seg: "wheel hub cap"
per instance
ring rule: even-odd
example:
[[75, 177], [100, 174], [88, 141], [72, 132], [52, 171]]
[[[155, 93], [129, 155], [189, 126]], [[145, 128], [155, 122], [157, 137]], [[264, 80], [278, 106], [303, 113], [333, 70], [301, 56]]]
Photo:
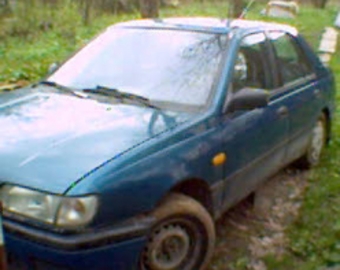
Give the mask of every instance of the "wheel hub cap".
[[150, 269], [155, 270], [168, 270], [177, 269], [186, 259], [189, 254], [190, 250], [190, 239], [188, 234], [186, 230], [179, 226], [171, 226], [169, 227], [160, 229], [150, 240], [148, 262]]

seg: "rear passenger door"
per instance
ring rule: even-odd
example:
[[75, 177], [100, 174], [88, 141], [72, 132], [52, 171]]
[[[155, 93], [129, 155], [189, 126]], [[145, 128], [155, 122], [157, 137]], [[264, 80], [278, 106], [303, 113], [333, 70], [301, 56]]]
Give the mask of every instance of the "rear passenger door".
[[318, 105], [319, 93], [315, 86], [314, 82], [316, 77], [312, 66], [309, 62], [302, 48], [294, 36], [282, 31], [270, 31], [268, 36], [273, 49], [275, 74], [276, 74], [276, 89], [272, 92], [271, 103], [281, 103], [283, 110], [287, 113], [289, 121], [289, 139], [286, 154], [286, 161], [290, 162], [299, 157], [303, 154], [307, 146], [311, 130], [319, 114]]

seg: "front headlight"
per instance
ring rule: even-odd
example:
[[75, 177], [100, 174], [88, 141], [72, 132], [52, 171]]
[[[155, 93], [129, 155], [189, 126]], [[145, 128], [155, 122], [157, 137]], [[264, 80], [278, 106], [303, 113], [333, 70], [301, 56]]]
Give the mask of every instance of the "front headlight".
[[0, 195], [0, 199], [3, 204], [4, 211], [14, 214], [38, 220], [42, 222], [58, 226], [59, 227], [75, 227], [84, 225], [90, 222], [96, 213], [98, 203], [96, 197], [92, 195], [81, 197], [68, 197], [49, 194], [16, 186], [6, 185], [1, 188]]
[[97, 201], [96, 197], [92, 196], [87, 197], [69, 198], [65, 198], [62, 200], [57, 214], [56, 225], [61, 227], [70, 226], [77, 226], [85, 224], [91, 221], [97, 209]]

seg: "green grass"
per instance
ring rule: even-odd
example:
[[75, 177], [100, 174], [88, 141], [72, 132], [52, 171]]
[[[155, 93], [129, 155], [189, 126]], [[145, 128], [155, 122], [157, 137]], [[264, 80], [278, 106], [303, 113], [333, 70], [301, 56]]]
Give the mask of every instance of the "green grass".
[[80, 24], [76, 27], [70, 27], [64, 26], [57, 29], [57, 24], [52, 30], [42, 31], [25, 36], [13, 37], [9, 36], [0, 38], [0, 82], [3, 84], [20, 81], [29, 82], [35, 81], [47, 75], [48, 67], [53, 63], [63, 61], [76, 50], [84, 45], [95, 35], [110, 25], [120, 21], [124, 21], [138, 18], [140, 16], [136, 13], [130, 14], [123, 14], [115, 16], [103, 15], [93, 21], [90, 27], [86, 27]]
[[[287, 231], [290, 241], [287, 254], [281, 258], [270, 256], [264, 258], [269, 269], [291, 269], [308, 270], [321, 269], [327, 266], [340, 265], [340, 137], [340, 123], [338, 122], [340, 112], [338, 108], [333, 129], [334, 137], [324, 154], [321, 164], [312, 171], [309, 188], [307, 190], [299, 218]], [[105, 15], [95, 19], [89, 27], [79, 25], [69, 33], [58, 29], [52, 31], [42, 32], [22, 38], [16, 37], [3, 37], [0, 43], [0, 82], [4, 83], [15, 82], [22, 80], [29, 82], [37, 80], [45, 75], [50, 64], [54, 62], [59, 62], [66, 58], [69, 54], [83, 45], [94, 35], [107, 26], [118, 21], [123, 21], [140, 17], [137, 13], [113, 16]], [[275, 21], [293, 24], [306, 36], [308, 41], [316, 48], [324, 27], [333, 25], [337, 10], [334, 6], [321, 11], [308, 6], [302, 8], [296, 21], [279, 19]], [[177, 9], [169, 8], [161, 10], [161, 17], [174, 16], [206, 16], [227, 17], [228, 7], [225, 0], [224, 2], [203, 2], [184, 5]], [[340, 55], [338, 51], [331, 61], [331, 66], [336, 76], [337, 85], [340, 85]], [[258, 19], [273, 20], [267, 18], [263, 18], [259, 13], [263, 6], [256, 4], [248, 15], [249, 19]], [[339, 93], [336, 98], [340, 100]]]

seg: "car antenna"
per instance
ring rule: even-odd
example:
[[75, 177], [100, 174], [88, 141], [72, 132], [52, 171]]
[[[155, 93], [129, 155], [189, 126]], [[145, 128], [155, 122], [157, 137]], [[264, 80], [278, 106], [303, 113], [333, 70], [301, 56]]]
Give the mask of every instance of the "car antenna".
[[256, 0], [251, 0], [243, 10], [241, 14], [238, 18], [239, 19], [244, 19], [248, 12], [249, 12], [250, 8], [253, 4], [255, 1]]
[[[227, 27], [230, 28], [233, 20], [232, 12], [234, 8], [234, 3], [233, 1], [229, 1], [228, 10], [228, 16]], [[247, 14], [249, 11], [251, 6], [254, 4], [255, 0], [250, 0], [247, 5], [243, 10], [238, 19], [244, 19]]]

